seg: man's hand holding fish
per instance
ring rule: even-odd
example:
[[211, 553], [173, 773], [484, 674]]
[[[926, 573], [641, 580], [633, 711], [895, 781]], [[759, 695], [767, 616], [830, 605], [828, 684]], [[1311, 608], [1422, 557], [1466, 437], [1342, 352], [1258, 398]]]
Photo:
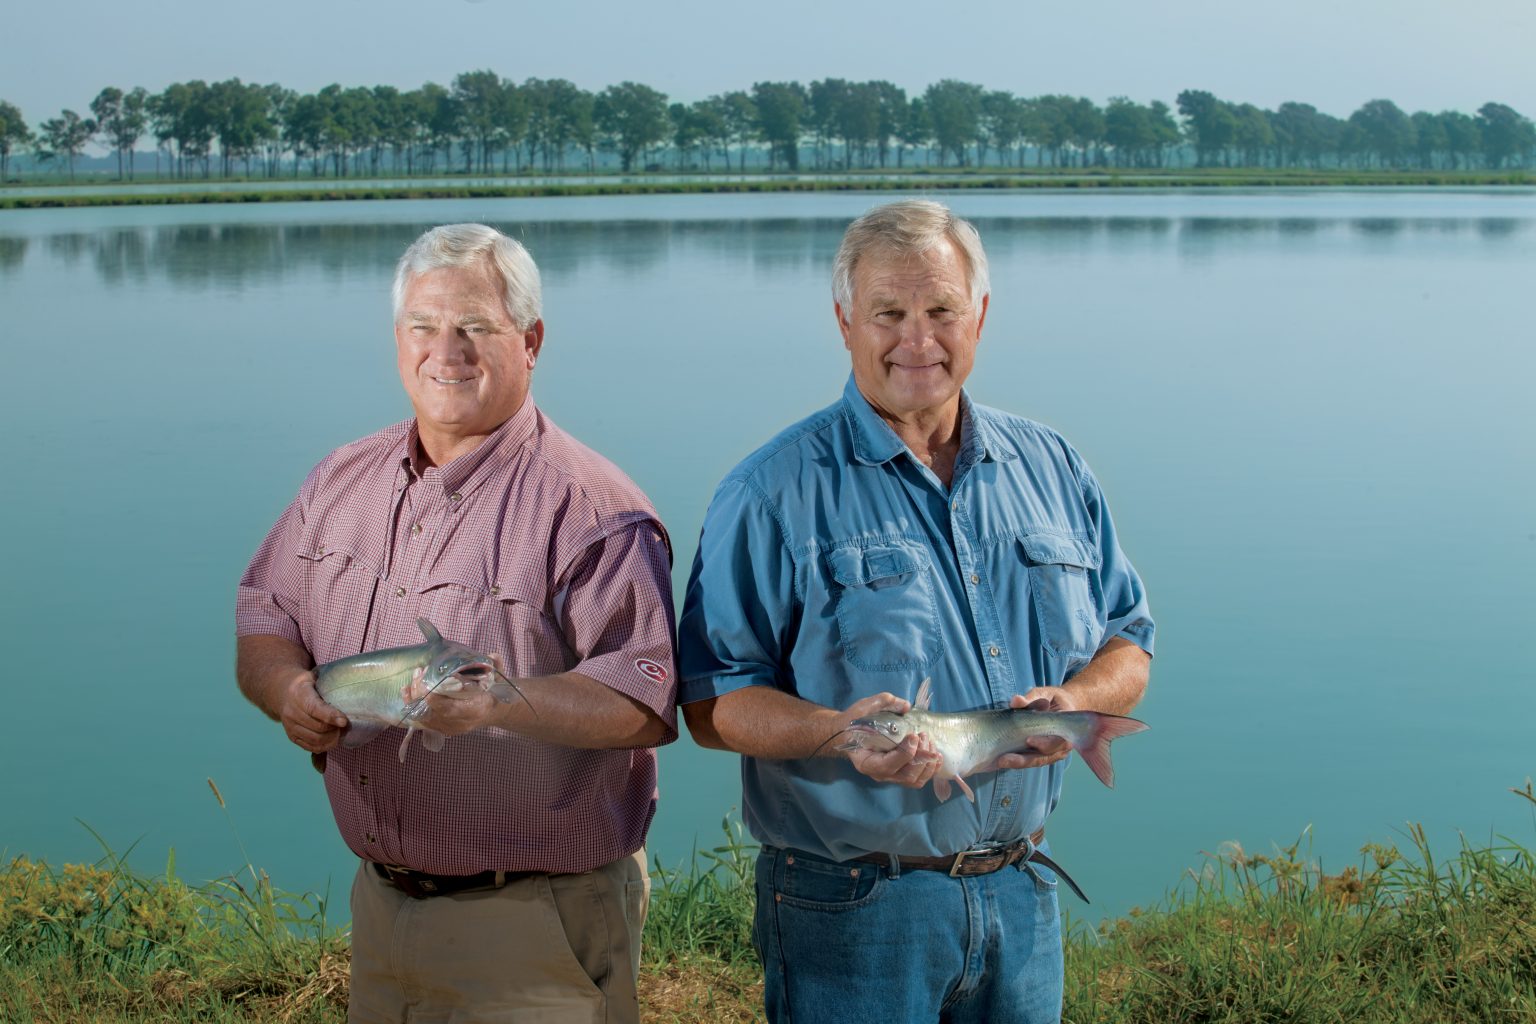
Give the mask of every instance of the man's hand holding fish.
[[[916, 789], [927, 786], [943, 762], [943, 757], [926, 733], [918, 732], [906, 736], [894, 747], [887, 750], [859, 747], [848, 749], [845, 754], [859, 772], [877, 781], [890, 782]], [[844, 711], [845, 722], [850, 723], [882, 711], [904, 714], [912, 708], [909, 701], [889, 693], [881, 693], [856, 702]]]

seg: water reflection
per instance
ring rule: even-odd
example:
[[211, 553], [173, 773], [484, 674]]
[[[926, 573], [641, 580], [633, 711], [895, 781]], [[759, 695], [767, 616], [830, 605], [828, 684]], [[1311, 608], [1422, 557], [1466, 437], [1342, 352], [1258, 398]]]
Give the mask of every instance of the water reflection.
[[[88, 260], [102, 283], [117, 285], [162, 281], [185, 289], [277, 283], [292, 278], [356, 279], [387, 274], [408, 242], [435, 222], [424, 220], [413, 223], [200, 223], [109, 228], [44, 234], [46, 254], [68, 269]], [[841, 218], [758, 218], [719, 220], [594, 220], [501, 222], [496, 225], [524, 241], [554, 283], [592, 269], [625, 279], [650, 274], [681, 256], [706, 260], [710, 266], [738, 266], [768, 280], [828, 266], [847, 221]], [[1324, 235], [1373, 238], [1411, 234], [1472, 235], [1499, 241], [1529, 232], [1536, 220], [1510, 217], [1264, 217], [1050, 216], [1046, 217], [974, 217], [991, 253], [1003, 257], [1046, 250], [1064, 255], [1110, 245], [1115, 248], [1176, 246], [1177, 255], [1199, 262], [1209, 257], [1211, 246], [1241, 237], [1247, 242], [1268, 237], [1297, 246]], [[27, 258], [29, 238], [0, 233], [0, 275], [19, 271]]]
[[30, 239], [0, 235], [0, 272], [12, 270], [20, 267], [24, 262]]

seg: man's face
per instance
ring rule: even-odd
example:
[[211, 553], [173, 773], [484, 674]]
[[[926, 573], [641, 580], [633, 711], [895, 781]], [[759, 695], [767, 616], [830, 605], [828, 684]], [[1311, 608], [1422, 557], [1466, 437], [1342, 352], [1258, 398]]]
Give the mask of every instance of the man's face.
[[407, 285], [395, 331], [399, 372], [423, 435], [453, 443], [486, 436], [512, 416], [521, 406], [528, 393], [532, 369], [542, 342], [542, 320], [526, 332], [517, 330], [505, 305], [505, 290], [500, 277], [488, 261], [471, 266], [436, 269], [414, 277]]
[[854, 269], [851, 308], [835, 307], [845, 344], [851, 354], [854, 379], [862, 395], [887, 419], [906, 420], [920, 414], [940, 414], [958, 406], [959, 390], [971, 371], [989, 299], [983, 297], [979, 310], [972, 306], [964, 255], [948, 240], [919, 257], [894, 256], [876, 251], [863, 257]]

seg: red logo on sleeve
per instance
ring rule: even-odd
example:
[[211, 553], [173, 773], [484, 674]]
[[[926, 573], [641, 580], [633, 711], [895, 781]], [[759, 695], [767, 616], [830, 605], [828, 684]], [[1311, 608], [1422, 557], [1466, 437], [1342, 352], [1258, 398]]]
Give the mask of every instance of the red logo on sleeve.
[[634, 663], [635, 667], [645, 676], [656, 683], [664, 683], [668, 680], [669, 674], [667, 668], [655, 661], [645, 658], [639, 658]]

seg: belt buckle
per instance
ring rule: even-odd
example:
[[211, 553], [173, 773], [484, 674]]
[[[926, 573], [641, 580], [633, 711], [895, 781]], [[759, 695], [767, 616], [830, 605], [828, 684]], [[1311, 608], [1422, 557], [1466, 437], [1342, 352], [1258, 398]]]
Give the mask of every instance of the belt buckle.
[[950, 877], [966, 877], [976, 874], [991, 873], [989, 872], [969, 872], [962, 870], [965, 863], [972, 857], [987, 856], [994, 856], [1004, 852], [1005, 847], [995, 846], [980, 847], [958, 852], [954, 855], [954, 859], [949, 871]]

